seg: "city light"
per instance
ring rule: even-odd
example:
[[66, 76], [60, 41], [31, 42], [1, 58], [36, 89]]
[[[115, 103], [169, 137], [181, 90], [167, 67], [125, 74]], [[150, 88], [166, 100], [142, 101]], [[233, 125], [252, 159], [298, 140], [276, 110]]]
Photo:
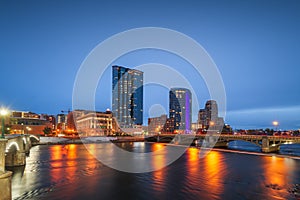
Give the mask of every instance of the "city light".
[[5, 117], [8, 113], [8, 110], [4, 108], [1, 108], [0, 112], [1, 116], [2, 120], [1, 118], [2, 122], [2, 131], [1, 138], [5, 138], [4, 133], [5, 135]]
[[273, 121], [272, 123], [274, 126], [276, 130], [277, 133], [277, 128], [279, 124], [279, 122], [277, 121]]
[[0, 112], [1, 116], [5, 116], [9, 113], [8, 112], [7, 110], [2, 108]]
[[273, 121], [273, 125], [276, 126], [280, 125], [279, 124], [278, 121]]

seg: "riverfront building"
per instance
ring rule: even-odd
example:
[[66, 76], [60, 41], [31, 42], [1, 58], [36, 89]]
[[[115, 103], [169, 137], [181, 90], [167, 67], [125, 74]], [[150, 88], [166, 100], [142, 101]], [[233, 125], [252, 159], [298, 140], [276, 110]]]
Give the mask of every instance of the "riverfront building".
[[119, 66], [113, 66], [112, 69], [112, 110], [114, 117], [116, 117], [121, 128], [130, 128], [135, 127], [135, 125], [143, 125], [143, 72], [138, 70], [132, 69], [127, 68]]
[[191, 131], [192, 111], [192, 96], [190, 90], [189, 90], [185, 88], [171, 88], [171, 89], [169, 93], [169, 117], [170, 119], [174, 119], [174, 130], [179, 133], [181, 132], [186, 133]]
[[106, 112], [91, 111], [81, 110], [77, 110], [73, 111], [74, 118], [76, 119], [76, 127], [79, 135], [82, 136], [105, 136], [110, 135], [115, 132], [115, 128], [116, 126], [114, 122], [113, 116], [111, 111], [107, 110]]
[[29, 134], [44, 135], [44, 129], [46, 128], [50, 128], [52, 129], [54, 124], [51, 122], [55, 121], [54, 116], [49, 116], [45, 117], [45, 115], [42, 116], [38, 114], [32, 112], [18, 111], [12, 111], [10, 116], [7, 121], [5, 127], [6, 127], [6, 131], [12, 134]]
[[155, 134], [163, 132], [164, 130], [165, 125], [167, 121], [167, 115], [162, 115], [159, 117], [148, 118], [148, 133], [151, 134]]

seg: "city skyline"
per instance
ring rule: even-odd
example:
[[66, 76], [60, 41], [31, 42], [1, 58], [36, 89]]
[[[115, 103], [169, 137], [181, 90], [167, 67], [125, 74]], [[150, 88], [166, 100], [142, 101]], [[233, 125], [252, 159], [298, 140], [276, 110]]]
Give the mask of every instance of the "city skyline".
[[[300, 94], [298, 85], [299, 63], [298, 57], [300, 50], [296, 44], [300, 41], [299, 31], [300, 17], [299, 11], [300, 3], [296, 1], [284, 2], [280, 1], [266, 2], [257, 1], [245, 2], [234, 1], [226, 2], [200, 2], [190, 1], [183, 3], [175, 2], [171, 5], [165, 2], [140, 3], [136, 2], [118, 2], [117, 6], [108, 3], [94, 2], [90, 4], [83, 2], [75, 2], [70, 7], [68, 2], [20, 2], [16, 4], [9, 2], [1, 2], [0, 11], [1, 15], [0, 22], [2, 28], [0, 41], [3, 53], [0, 57], [1, 72], [6, 75], [1, 78], [0, 105], [16, 110], [25, 110], [41, 113], [55, 114], [72, 107], [72, 90], [77, 71], [87, 55], [99, 43], [112, 35], [132, 28], [150, 26], [170, 28], [181, 32], [193, 38], [205, 48], [217, 65], [223, 78], [227, 96], [227, 113], [225, 121], [235, 128], [273, 128], [272, 121], [279, 120], [279, 129], [299, 129], [300, 125]], [[190, 66], [187, 62], [167, 53], [153, 50], [147, 50], [140, 52], [134, 52], [119, 58], [111, 65], [138, 66], [144, 63], [155, 62], [163, 63], [174, 68], [179, 71], [192, 82], [199, 82], [197, 90], [201, 95], [198, 100], [200, 108], [210, 98], [204, 83], [199, 77], [193, 77], [193, 72], [186, 69]], [[98, 110], [104, 111], [110, 107], [111, 98], [109, 89], [99, 87], [96, 101]], [[157, 99], [161, 98], [160, 103], [168, 108], [167, 101], [168, 97], [167, 90], [160, 89], [157, 93], [151, 93], [152, 97]], [[108, 71], [105, 77], [99, 82], [99, 86], [107, 82], [111, 83], [111, 76]], [[145, 102], [144, 120], [149, 117], [148, 112], [151, 102]], [[107, 94], [106, 98], [100, 98], [100, 93]], [[195, 122], [197, 112], [192, 115]], [[123, 13], [117, 16], [113, 13]], [[162, 90], [166, 94], [160, 95]], [[140, 18], [135, 16], [140, 13]]]

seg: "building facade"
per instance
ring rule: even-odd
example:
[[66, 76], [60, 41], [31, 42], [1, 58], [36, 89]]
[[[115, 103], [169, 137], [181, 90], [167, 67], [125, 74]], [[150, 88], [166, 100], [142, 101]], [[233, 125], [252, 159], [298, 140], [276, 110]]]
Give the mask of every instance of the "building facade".
[[151, 134], [155, 134], [163, 132], [164, 130], [165, 125], [167, 121], [167, 115], [162, 115], [159, 117], [148, 118], [148, 133]]
[[9, 116], [9, 121], [6, 127], [12, 135], [13, 134], [27, 134], [44, 135], [44, 129], [47, 128], [53, 128], [52, 120], [53, 120], [52, 116], [48, 118], [45, 118], [38, 114], [32, 112], [18, 111], [12, 111], [10, 117]]
[[77, 111], [76, 110], [72, 112], [75, 117], [76, 121], [76, 128], [80, 136], [105, 136], [112, 135], [115, 131], [115, 129], [113, 119], [113, 115], [111, 111], [102, 112], [90, 111], [81, 111], [83, 110]]
[[169, 93], [169, 118], [174, 119], [174, 130], [178, 132], [184, 132], [186, 133], [191, 131], [192, 111], [192, 96], [190, 90], [189, 90], [185, 88], [171, 88], [170, 92]]
[[127, 68], [119, 66], [113, 66], [112, 69], [112, 110], [114, 117], [116, 117], [120, 126], [126, 128], [134, 127], [134, 125], [143, 125], [143, 72], [138, 70], [132, 69]]
[[56, 123], [56, 127], [57, 131], [63, 131], [67, 129], [67, 115], [65, 114], [57, 114], [56, 119], [57, 120]]

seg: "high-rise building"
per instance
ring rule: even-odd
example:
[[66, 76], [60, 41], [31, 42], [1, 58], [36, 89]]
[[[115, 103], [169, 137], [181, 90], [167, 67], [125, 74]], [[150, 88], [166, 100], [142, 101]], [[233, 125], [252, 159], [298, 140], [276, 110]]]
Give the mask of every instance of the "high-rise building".
[[223, 118], [218, 116], [218, 109], [217, 102], [214, 100], [208, 100], [205, 105], [205, 107], [204, 109], [200, 109], [198, 115], [198, 121], [199, 127], [203, 129], [207, 129], [210, 127], [214, 129], [218, 129], [224, 125], [224, 121]]
[[143, 125], [143, 72], [138, 70], [132, 69], [127, 68], [119, 66], [113, 66], [112, 69], [112, 111], [114, 116], [117, 119], [120, 126], [125, 128], [129, 128], [135, 125]]
[[192, 112], [192, 96], [190, 90], [189, 90], [185, 88], [171, 88], [170, 92], [169, 93], [169, 117], [174, 119], [174, 131], [179, 130], [183, 131], [188, 132], [191, 130]]

